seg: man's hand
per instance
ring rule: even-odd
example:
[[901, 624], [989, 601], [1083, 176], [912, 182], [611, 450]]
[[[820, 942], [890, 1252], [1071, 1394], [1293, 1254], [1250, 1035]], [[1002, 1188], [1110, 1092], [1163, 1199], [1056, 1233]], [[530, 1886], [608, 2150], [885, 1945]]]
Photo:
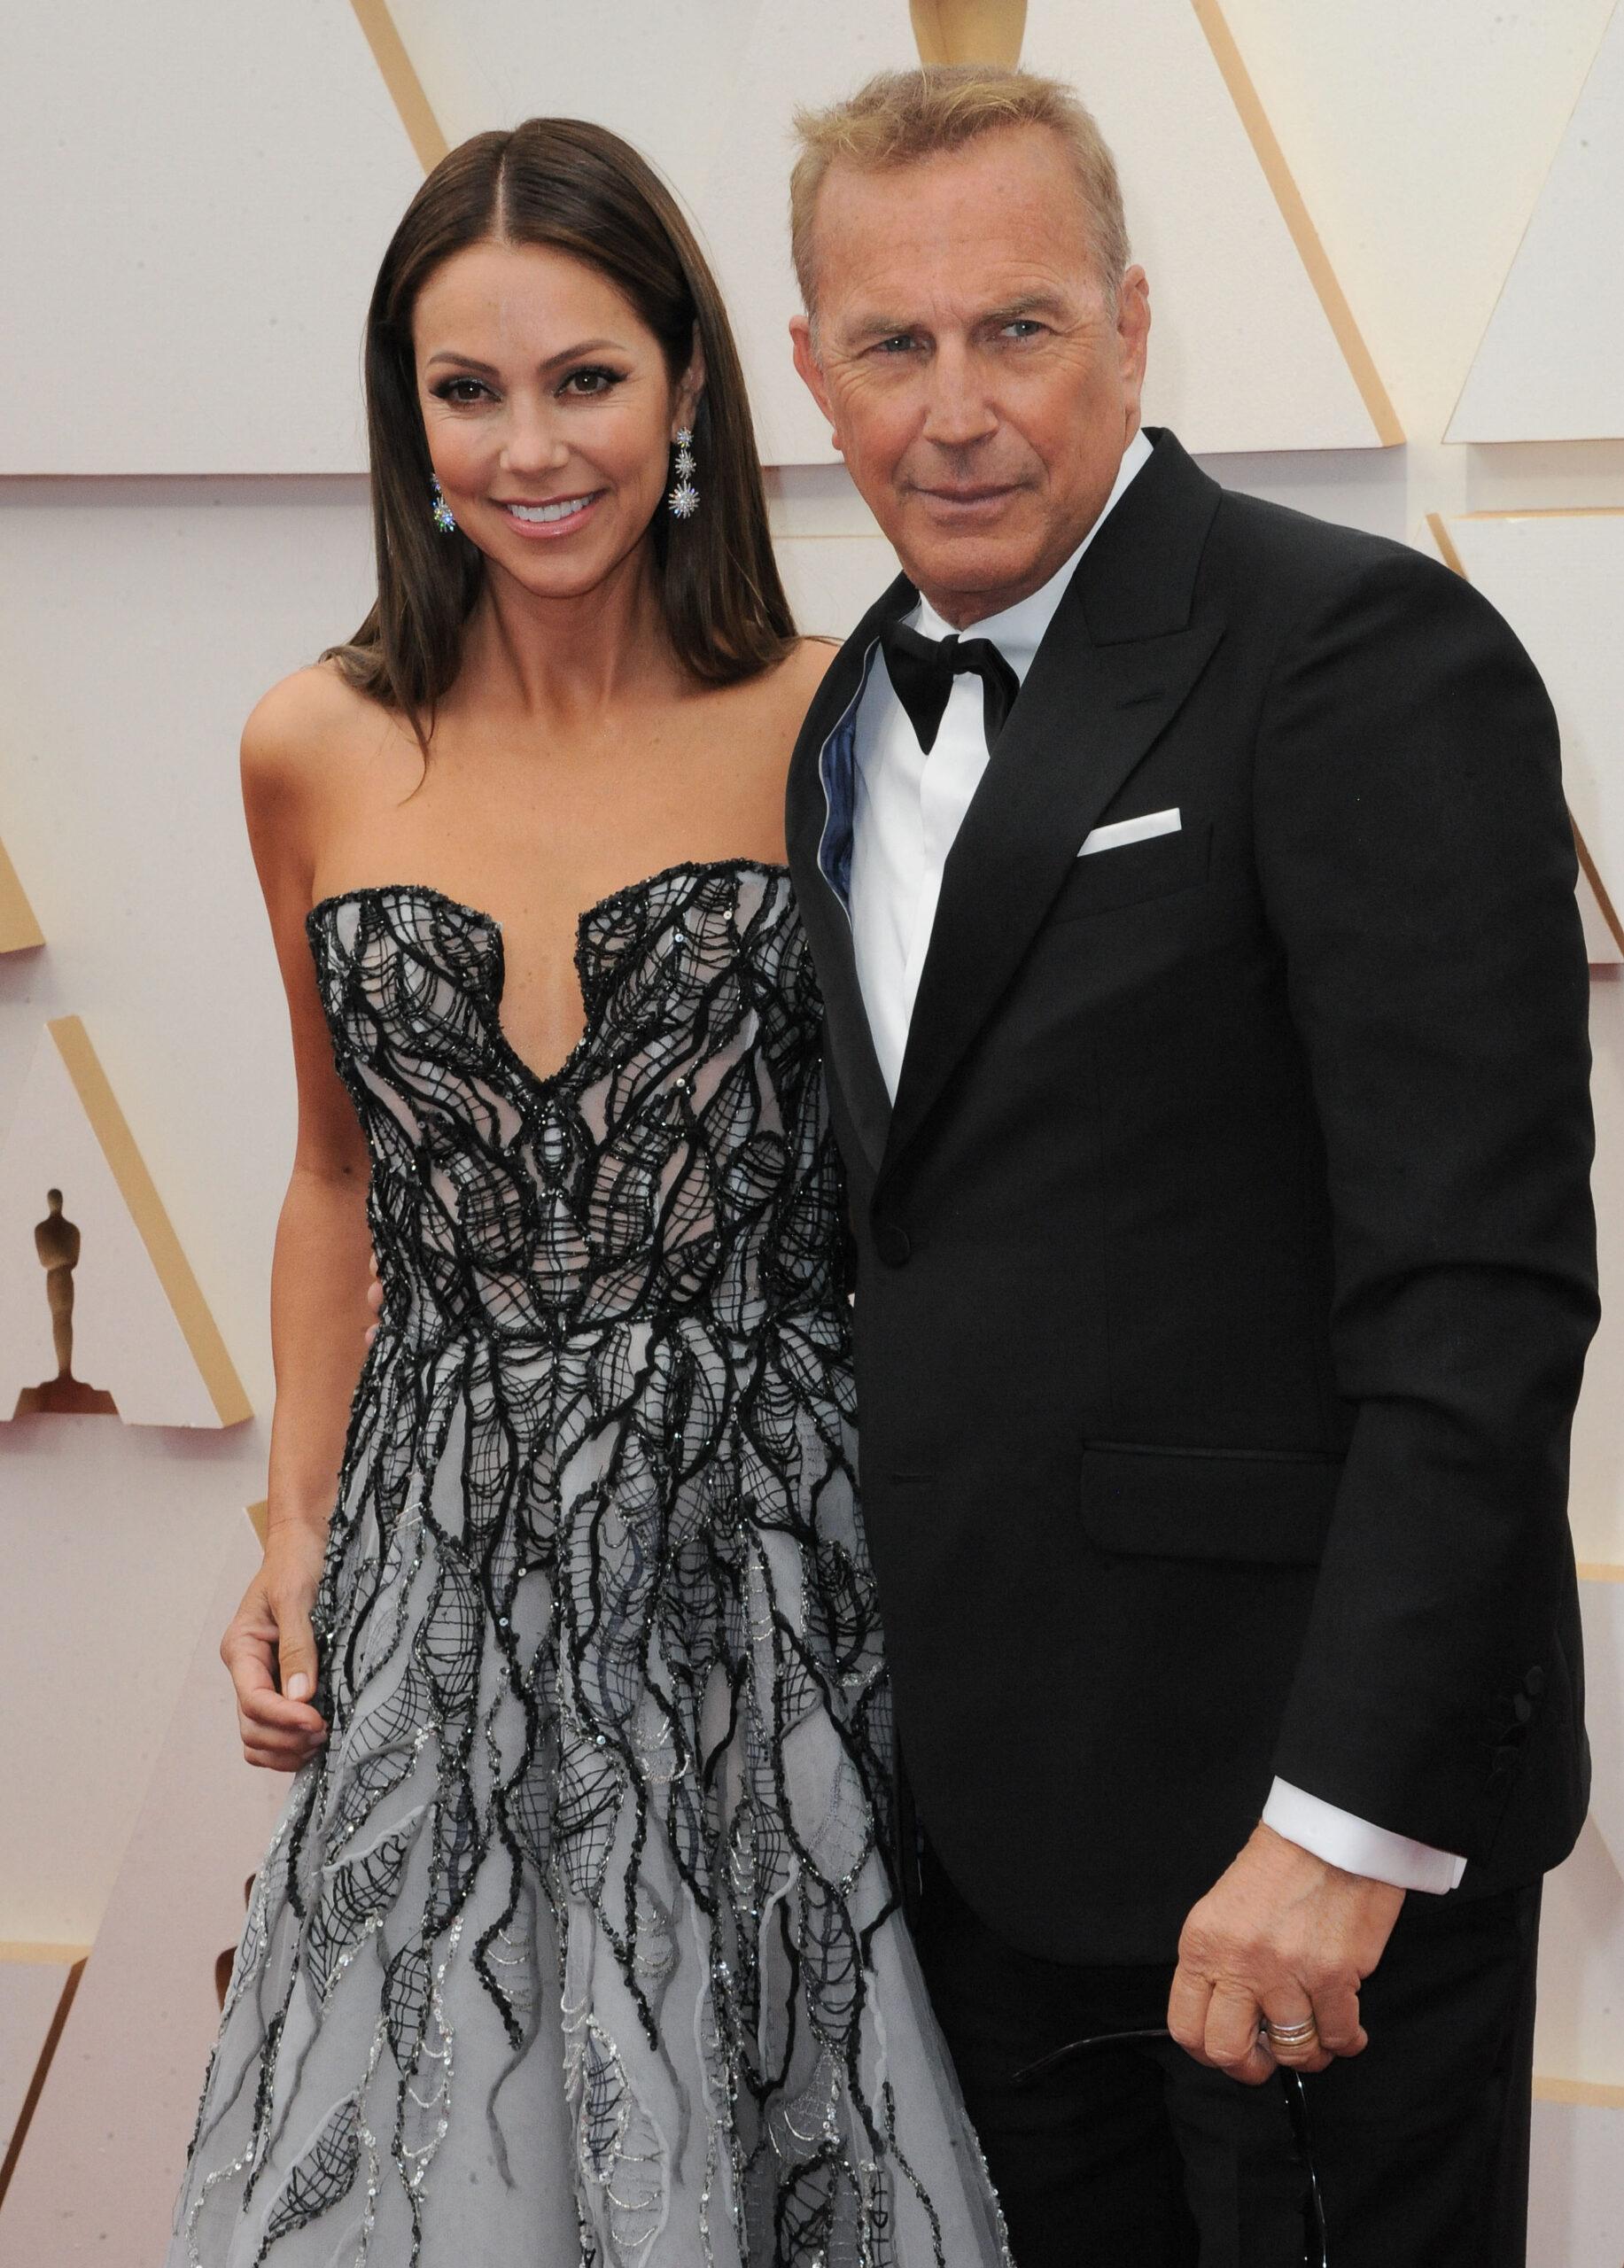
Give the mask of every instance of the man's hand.
[[[1212, 1891], [1191, 1912], [1181, 1935], [1178, 1964], [1169, 1996], [1169, 2023], [1173, 2038], [1198, 2061], [1248, 2085], [1260, 2085], [1281, 2064], [1309, 2072], [1324, 2070], [1335, 2057], [1358, 2054], [1367, 2043], [1357, 2005], [1360, 1985], [1380, 1959], [1406, 1894], [1400, 1889], [1336, 1868], [1261, 1824]], [[1272, 2046], [1259, 2035], [1264, 2023], [1294, 2030], [1312, 2019], [1315, 2029], [1300, 2044]]]

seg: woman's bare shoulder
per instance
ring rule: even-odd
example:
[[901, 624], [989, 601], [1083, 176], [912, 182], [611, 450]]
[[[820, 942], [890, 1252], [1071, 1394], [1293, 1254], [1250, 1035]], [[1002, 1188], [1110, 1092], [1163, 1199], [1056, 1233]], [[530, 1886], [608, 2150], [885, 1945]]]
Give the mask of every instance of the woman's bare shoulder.
[[334, 757], [343, 749], [354, 750], [361, 740], [369, 749], [397, 729], [388, 712], [347, 681], [336, 660], [326, 660], [299, 669], [273, 685], [256, 704], [242, 729], [241, 755], [245, 794], [257, 802], [305, 795], [331, 773]]
[[842, 647], [843, 641], [819, 634], [802, 636], [782, 666], [782, 672], [798, 692], [804, 692], [807, 706]]
[[803, 636], [780, 663], [751, 683], [757, 713], [771, 724], [775, 736], [791, 745], [823, 678], [839, 648], [836, 641]]

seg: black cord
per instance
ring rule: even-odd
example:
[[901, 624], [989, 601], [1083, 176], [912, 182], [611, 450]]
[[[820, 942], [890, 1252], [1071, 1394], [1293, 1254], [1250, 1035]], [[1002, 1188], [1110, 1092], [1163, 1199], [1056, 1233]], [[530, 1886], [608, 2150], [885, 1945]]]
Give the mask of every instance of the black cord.
[[1024, 2089], [1046, 2078], [1076, 2056], [1101, 2046], [1129, 2045], [1170, 2039], [1170, 2033], [1165, 2025], [1095, 2035], [1070, 2042], [1014, 2073], [1011, 2084], [1018, 2089]]
[[1305, 2205], [1305, 2268], [1330, 2268], [1327, 2232], [1319, 2182], [1310, 2145], [1306, 2093], [1302, 2072], [1281, 2066], [1278, 2074], [1284, 2086], [1294, 2138], [1308, 2181], [1308, 2194]]

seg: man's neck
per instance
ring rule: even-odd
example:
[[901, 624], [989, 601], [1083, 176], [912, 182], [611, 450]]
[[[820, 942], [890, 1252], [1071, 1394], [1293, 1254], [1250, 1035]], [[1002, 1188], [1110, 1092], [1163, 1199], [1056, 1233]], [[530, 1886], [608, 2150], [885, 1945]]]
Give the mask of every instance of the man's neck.
[[1076, 551], [1088, 532], [1086, 528], [1060, 551], [1014, 585], [969, 594], [956, 592], [937, 594], [921, 586], [921, 594], [934, 612], [955, 632], [963, 633], [1020, 604], [1050, 582]]

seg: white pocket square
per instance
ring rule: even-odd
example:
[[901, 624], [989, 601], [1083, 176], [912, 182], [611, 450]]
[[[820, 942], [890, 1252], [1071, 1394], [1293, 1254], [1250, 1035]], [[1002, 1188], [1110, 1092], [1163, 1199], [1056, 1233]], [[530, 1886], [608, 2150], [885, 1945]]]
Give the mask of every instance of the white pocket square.
[[1076, 856], [1081, 858], [1181, 830], [1181, 810], [1177, 807], [1096, 827], [1088, 835]]

